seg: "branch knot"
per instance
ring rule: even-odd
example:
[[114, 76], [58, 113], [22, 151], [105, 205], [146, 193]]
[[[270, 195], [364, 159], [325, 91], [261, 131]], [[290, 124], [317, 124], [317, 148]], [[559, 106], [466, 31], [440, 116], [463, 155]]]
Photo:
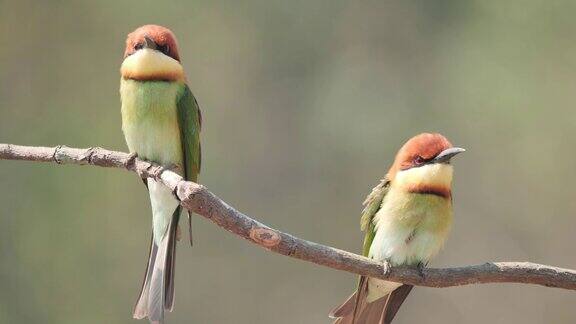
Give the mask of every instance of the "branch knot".
[[253, 227], [250, 231], [249, 235], [251, 239], [260, 245], [270, 248], [277, 246], [281, 241], [281, 236], [275, 231], [271, 229], [262, 227]]

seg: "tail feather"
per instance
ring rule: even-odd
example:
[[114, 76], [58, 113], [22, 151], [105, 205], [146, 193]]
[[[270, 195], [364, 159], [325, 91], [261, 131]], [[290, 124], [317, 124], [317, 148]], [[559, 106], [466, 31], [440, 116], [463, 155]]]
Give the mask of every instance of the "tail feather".
[[366, 298], [368, 287], [368, 280], [360, 278], [358, 290], [353, 294], [341, 305], [337, 307], [330, 312], [329, 316], [336, 319], [332, 324], [390, 324], [398, 311], [401, 305], [413, 287], [410, 285], [403, 285], [393, 291], [389, 294], [372, 302], [367, 302]]
[[166, 238], [161, 242], [152, 274], [149, 285], [147, 305], [147, 316], [151, 323], [162, 323], [164, 316], [164, 276], [166, 269], [166, 259], [167, 255], [166, 250], [167, 242]]
[[142, 285], [137, 302], [134, 309], [133, 316], [136, 319], [142, 319], [146, 317], [148, 313], [147, 311], [148, 299], [148, 294], [150, 283], [149, 277], [151, 279], [158, 250], [158, 246], [154, 242], [153, 236], [150, 245], [149, 259], [148, 260], [143, 282]]
[[414, 286], [410, 285], [402, 285], [389, 294], [387, 299], [384, 314], [383, 323], [391, 323], [399, 309], [402, 304]]
[[356, 300], [357, 292], [355, 292], [342, 304], [331, 310], [329, 314], [329, 317], [334, 319], [341, 318], [348, 314], [352, 313], [356, 304]]
[[170, 223], [168, 239], [165, 280], [166, 285], [165, 288], [165, 293], [164, 308], [169, 311], [172, 311], [174, 305], [175, 285], [174, 277], [175, 277], [176, 244], [177, 242], [177, 232], [178, 222], [181, 212], [181, 207], [178, 207], [174, 213], [173, 217], [173, 221]]
[[164, 311], [172, 311], [174, 300], [174, 276], [176, 249], [176, 231], [180, 214], [180, 206], [174, 212], [170, 221], [168, 233], [157, 245], [153, 237], [151, 244], [150, 254], [145, 276], [141, 291], [132, 316], [137, 319], [142, 319], [148, 317], [151, 323], [163, 323], [164, 319]]

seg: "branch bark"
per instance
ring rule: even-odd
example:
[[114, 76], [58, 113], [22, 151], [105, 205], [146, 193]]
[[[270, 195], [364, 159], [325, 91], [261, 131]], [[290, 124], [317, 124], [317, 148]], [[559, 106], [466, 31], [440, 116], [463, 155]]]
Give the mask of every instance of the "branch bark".
[[489, 262], [478, 265], [442, 269], [428, 268], [421, 272], [411, 268], [395, 267], [387, 269], [381, 264], [365, 257], [331, 247], [304, 240], [269, 227], [239, 212], [201, 185], [183, 180], [181, 176], [156, 164], [141, 160], [127, 153], [117, 152], [95, 147], [86, 149], [71, 148], [64, 146], [44, 147], [21, 146], [9, 144], [0, 144], [0, 159], [9, 160], [21, 160], [62, 164], [91, 165], [126, 169], [136, 173], [142, 178], [154, 178], [170, 189], [185, 208], [210, 220], [222, 228], [273, 252], [332, 268], [357, 274], [420, 286], [435, 287], [445, 287], [489, 283], [514, 283], [533, 284], [572, 290], [576, 290], [576, 271], [572, 270], [527, 262]]

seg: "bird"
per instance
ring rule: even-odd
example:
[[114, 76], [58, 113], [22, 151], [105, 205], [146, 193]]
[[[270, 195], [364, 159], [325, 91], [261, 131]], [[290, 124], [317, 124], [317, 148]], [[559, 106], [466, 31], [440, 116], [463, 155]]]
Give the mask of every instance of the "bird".
[[[176, 37], [170, 29], [157, 25], [144, 25], [128, 34], [123, 59], [120, 70], [121, 77], [120, 86], [122, 129], [129, 151], [135, 157], [160, 164], [164, 167], [178, 173], [186, 180], [196, 182], [201, 166], [201, 157], [200, 134], [202, 118], [198, 104], [187, 83], [180, 57]], [[151, 323], [163, 323], [165, 311], [172, 311], [174, 304], [174, 284], [176, 245], [179, 235], [178, 223], [183, 210], [171, 191], [154, 179], [142, 179], [148, 190], [152, 212], [152, 236], [148, 261], [142, 286], [133, 314], [136, 319], [148, 318]], [[192, 242], [191, 229], [189, 225], [190, 243]], [[189, 224], [192, 215], [188, 212]]]
[[[443, 246], [450, 230], [453, 216], [452, 205], [452, 193], [453, 167], [450, 162], [455, 155], [465, 151], [465, 149], [453, 146], [443, 135], [436, 133], [422, 133], [411, 138], [400, 148], [391, 167], [384, 178], [373, 189], [364, 201], [361, 219], [361, 229], [366, 232], [363, 244], [363, 255], [377, 261], [381, 262], [386, 266], [407, 266], [416, 267], [421, 271]], [[356, 291], [342, 304], [331, 311], [329, 316], [335, 319], [334, 324], [390, 324], [413, 286], [364, 276], [360, 276]]]

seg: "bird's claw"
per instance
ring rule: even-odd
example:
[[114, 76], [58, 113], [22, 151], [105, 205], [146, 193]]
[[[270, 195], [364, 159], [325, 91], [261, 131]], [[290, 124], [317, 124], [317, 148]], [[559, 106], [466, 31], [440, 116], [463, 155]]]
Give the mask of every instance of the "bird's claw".
[[178, 171], [180, 168], [177, 164], [171, 163], [167, 165], [160, 165], [157, 172], [154, 172], [154, 180], [158, 181], [162, 176], [162, 173], [164, 173], [164, 171], [170, 171], [175, 173], [179, 173]]
[[384, 276], [388, 276], [391, 268], [391, 265], [389, 260], [384, 260], [382, 263], [383, 270], [383, 274]]
[[170, 171], [177, 173], [180, 169], [180, 166], [174, 163], [172, 163], [161, 167], [161, 171], [160, 173], [167, 170]]
[[129, 154], [128, 157], [126, 164], [129, 167], [134, 165], [135, 161], [138, 157], [138, 154], [135, 152], [133, 152]]
[[137, 169], [136, 166], [136, 160], [138, 157], [138, 153], [134, 152], [133, 152], [128, 155], [128, 156], [126, 164], [126, 168], [129, 170], [134, 170], [143, 180], [146, 185], [147, 181], [147, 177], [142, 173], [142, 171]]
[[420, 262], [419, 262], [416, 267], [417, 270], [420, 277], [423, 278], [425, 277], [424, 270], [426, 266], [424, 263]]

